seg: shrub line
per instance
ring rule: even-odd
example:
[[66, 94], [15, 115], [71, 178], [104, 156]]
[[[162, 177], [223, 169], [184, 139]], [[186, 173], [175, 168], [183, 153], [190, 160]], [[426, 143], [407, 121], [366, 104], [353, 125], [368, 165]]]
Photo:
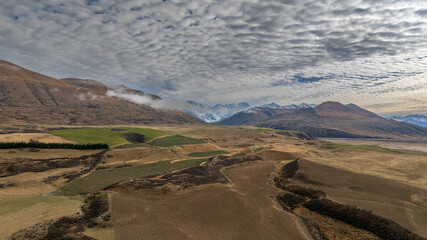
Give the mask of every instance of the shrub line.
[[75, 149], [79, 150], [100, 149], [108, 149], [108, 144], [98, 143], [77, 144], [69, 143], [43, 143], [35, 141], [31, 141], [29, 142], [0, 142], [0, 149], [22, 148], [36, 148], [57, 149]]

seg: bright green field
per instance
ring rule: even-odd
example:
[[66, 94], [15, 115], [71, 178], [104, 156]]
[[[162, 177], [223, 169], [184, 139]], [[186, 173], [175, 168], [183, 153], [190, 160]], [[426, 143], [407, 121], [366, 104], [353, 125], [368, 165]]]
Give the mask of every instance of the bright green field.
[[190, 157], [207, 157], [223, 154], [228, 154], [229, 152], [221, 150], [217, 150], [217, 151], [198, 152], [194, 152], [187, 155]]
[[[121, 144], [125, 144], [129, 143], [122, 135], [122, 133], [131, 132], [140, 134], [144, 135], [147, 141], [158, 137], [168, 135], [166, 132], [161, 131], [153, 129], [142, 128], [122, 127], [110, 127], [106, 128], [83, 128], [77, 129], [57, 130], [49, 132], [54, 135], [59, 136], [65, 139], [82, 143], [105, 143], [112, 147]], [[124, 131], [112, 131], [112, 129], [121, 129]]]
[[205, 143], [205, 142], [199, 139], [190, 138], [188, 137], [182, 136], [176, 135], [178, 136], [169, 136], [156, 139], [150, 142], [149, 144], [154, 146], [167, 147], [177, 146], [182, 145], [197, 144], [201, 144]]
[[154, 163], [135, 166], [118, 168], [114, 168], [98, 170], [85, 177], [77, 179], [63, 186], [58, 190], [57, 194], [68, 195], [75, 195], [93, 192], [101, 190], [113, 184], [136, 177], [143, 177], [155, 174], [165, 173], [192, 167], [209, 160], [205, 158], [203, 159], [196, 159], [179, 161], [172, 163], [169, 161], [163, 161]]

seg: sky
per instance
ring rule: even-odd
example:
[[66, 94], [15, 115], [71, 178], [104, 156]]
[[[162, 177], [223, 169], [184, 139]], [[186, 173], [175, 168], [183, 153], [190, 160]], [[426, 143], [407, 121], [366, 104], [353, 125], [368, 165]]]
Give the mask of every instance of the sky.
[[0, 58], [56, 78], [74, 77], [97, 80], [107, 84], [121, 84], [170, 99], [191, 100], [206, 104], [229, 103], [246, 101], [253, 105], [275, 102], [283, 105], [295, 103], [320, 103], [326, 101], [336, 101], [355, 104], [381, 114], [427, 113], [427, 0], [183, 0], [2, 0], [0, 4]]

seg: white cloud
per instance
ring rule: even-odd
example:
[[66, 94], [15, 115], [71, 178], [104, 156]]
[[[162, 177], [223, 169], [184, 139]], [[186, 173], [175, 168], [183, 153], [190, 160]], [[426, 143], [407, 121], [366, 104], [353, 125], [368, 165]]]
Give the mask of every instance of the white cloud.
[[[426, 103], [421, 101], [427, 93], [427, 84], [425, 72], [427, 64], [427, 21], [424, 0], [356, 0], [352, 1], [338, 0], [315, 1], [253, 0], [249, 1], [237, 0], [174, 0], [164, 2], [160, 0], [88, 0], [66, 1], [43, 0], [39, 1], [16, 0], [0, 2], [0, 58], [8, 60], [43, 73], [57, 77], [75, 77], [96, 79], [111, 84], [124, 84], [157, 94], [168, 99], [191, 99], [208, 104], [244, 101], [249, 101], [255, 104], [273, 101], [283, 104], [298, 102], [317, 102], [332, 100], [357, 103], [365, 107], [374, 102], [393, 102], [395, 106], [405, 106], [417, 112], [427, 108]], [[162, 104], [168, 107], [186, 103], [181, 101], [164, 100]], [[388, 109], [392, 107], [374, 107], [379, 111]], [[303, 76], [306, 82], [299, 80], [294, 76]], [[142, 102], [147, 99], [133, 99]]]

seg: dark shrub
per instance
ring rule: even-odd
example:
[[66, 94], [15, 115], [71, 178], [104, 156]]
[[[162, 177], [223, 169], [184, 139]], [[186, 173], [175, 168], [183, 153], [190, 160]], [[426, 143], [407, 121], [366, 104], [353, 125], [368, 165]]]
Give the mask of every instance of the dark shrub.
[[352, 206], [343, 205], [327, 199], [315, 199], [308, 202], [304, 203], [304, 207], [321, 214], [342, 221], [359, 228], [367, 230], [384, 239], [391, 240], [420, 240], [424, 239], [409, 230], [386, 218], [373, 214], [369, 211]]
[[109, 145], [100, 143], [90, 144], [91, 143], [86, 144], [82, 144], [62, 143], [43, 143], [35, 141], [31, 141], [29, 142], [0, 142], [0, 149], [21, 148], [36, 148], [57, 149], [76, 149], [80, 150], [97, 149], [107, 149]]
[[124, 133], [122, 134], [124, 138], [128, 141], [133, 144], [142, 143], [144, 143], [146, 139], [144, 134], [132, 133]]

